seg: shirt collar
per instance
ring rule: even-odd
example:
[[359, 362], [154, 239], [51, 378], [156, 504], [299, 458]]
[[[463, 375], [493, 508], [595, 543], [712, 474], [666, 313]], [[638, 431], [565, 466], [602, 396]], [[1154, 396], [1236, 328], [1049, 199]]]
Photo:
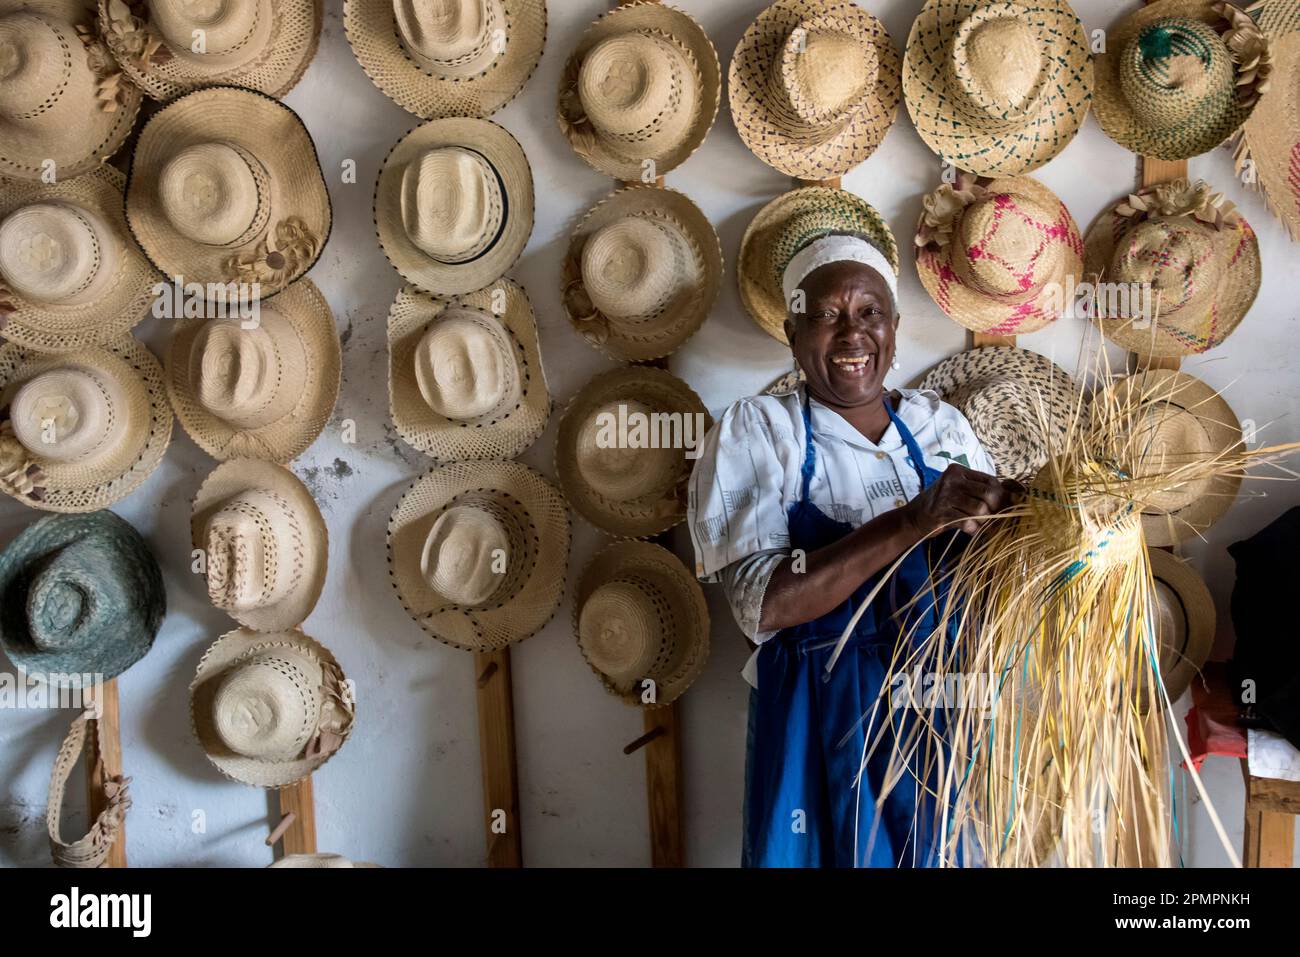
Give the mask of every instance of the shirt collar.
[[[905, 450], [905, 444], [895, 424], [891, 421], [878, 444], [874, 444], [855, 427], [834, 410], [808, 395], [805, 387], [804, 395], [810, 405], [810, 418], [815, 439], [835, 439], [869, 452], [897, 452]], [[895, 413], [915, 435], [932, 419], [939, 406], [938, 396], [933, 392], [908, 389], [902, 389], [899, 403]]]

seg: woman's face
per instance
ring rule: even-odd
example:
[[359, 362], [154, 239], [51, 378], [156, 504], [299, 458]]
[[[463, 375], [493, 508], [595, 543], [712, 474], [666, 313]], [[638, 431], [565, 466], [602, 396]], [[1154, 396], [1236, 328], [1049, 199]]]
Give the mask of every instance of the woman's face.
[[795, 359], [806, 376], [809, 392], [820, 400], [843, 408], [879, 401], [885, 375], [894, 358], [897, 320], [887, 283], [876, 270], [857, 262], [834, 262], [810, 272], [801, 285], [805, 308], [801, 313], [792, 308], [784, 326]]

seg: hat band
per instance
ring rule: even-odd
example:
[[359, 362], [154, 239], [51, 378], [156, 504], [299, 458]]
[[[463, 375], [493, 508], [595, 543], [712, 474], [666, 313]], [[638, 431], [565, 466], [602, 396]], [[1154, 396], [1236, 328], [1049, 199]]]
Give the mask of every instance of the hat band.
[[465, 145], [458, 145], [458, 147], [479, 157], [491, 171], [496, 182], [498, 193], [501, 198], [501, 216], [495, 233], [487, 244], [474, 255], [464, 258], [453, 258], [428, 256], [434, 261], [444, 265], [459, 266], [467, 266], [489, 255], [504, 236], [509, 224], [510, 214], [510, 200], [504, 179], [491, 159], [481, 151]]

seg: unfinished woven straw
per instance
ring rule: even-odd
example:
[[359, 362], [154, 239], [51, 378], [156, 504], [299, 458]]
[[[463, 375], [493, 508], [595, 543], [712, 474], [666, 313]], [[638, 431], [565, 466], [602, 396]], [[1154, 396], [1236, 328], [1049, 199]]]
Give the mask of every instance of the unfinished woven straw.
[[1035, 0], [1019, 3], [1000, 0], [928, 0], [912, 25], [903, 63], [903, 97], [919, 133], [930, 148], [953, 166], [984, 176], [1012, 176], [1030, 172], [1059, 154], [1076, 135], [1089, 109], [1093, 83], [1093, 69], [1082, 24], [1066, 0]]
[[558, 109], [559, 126], [577, 154], [595, 169], [624, 182], [648, 182], [675, 169], [701, 145], [716, 118], [721, 96], [721, 70], [715, 48], [702, 27], [691, 16], [667, 4], [637, 0], [608, 11], [587, 28], [566, 63], [561, 82]]
[[1186, 562], [1164, 549], [1150, 548], [1148, 554], [1155, 586], [1156, 637], [1159, 645], [1159, 664], [1161, 676], [1170, 700], [1176, 702], [1191, 685], [1211, 653], [1216, 631], [1216, 615], [1212, 597], [1206, 584]]
[[363, 69], [379, 89], [402, 108], [424, 119], [452, 116], [488, 117], [513, 99], [526, 84], [540, 60], [547, 36], [547, 10], [545, 0], [434, 0], [431, 4], [412, 0], [344, 0], [344, 26], [349, 44]]
[[451, 646], [474, 652], [496, 651], [534, 635], [549, 621], [561, 601], [570, 541], [569, 519], [562, 495], [541, 473], [513, 460], [457, 463], [434, 469], [415, 481], [398, 501], [389, 521], [387, 547], [390, 578], [404, 609], [429, 635]]
[[53, 863], [58, 867], [79, 868], [96, 868], [104, 866], [111, 849], [120, 838], [126, 815], [132, 804], [129, 788], [130, 779], [119, 775], [105, 775], [102, 786], [104, 805], [84, 835], [70, 843], [64, 841], [61, 834], [62, 812], [67, 783], [79, 758], [85, 755], [88, 769], [104, 759], [98, 732], [100, 719], [88, 708], [73, 721], [61, 744], [51, 774], [46, 811], [48, 836]]

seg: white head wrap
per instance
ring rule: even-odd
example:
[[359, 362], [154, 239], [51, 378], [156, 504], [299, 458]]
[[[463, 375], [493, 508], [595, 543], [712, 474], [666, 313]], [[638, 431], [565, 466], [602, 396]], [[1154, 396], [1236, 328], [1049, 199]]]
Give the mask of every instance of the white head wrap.
[[897, 308], [897, 277], [893, 267], [883, 253], [869, 241], [858, 236], [828, 235], [815, 240], [797, 253], [791, 260], [783, 273], [783, 292], [788, 309], [794, 295], [808, 275], [824, 265], [844, 261], [861, 263], [873, 269], [881, 275], [889, 289], [893, 303]]

